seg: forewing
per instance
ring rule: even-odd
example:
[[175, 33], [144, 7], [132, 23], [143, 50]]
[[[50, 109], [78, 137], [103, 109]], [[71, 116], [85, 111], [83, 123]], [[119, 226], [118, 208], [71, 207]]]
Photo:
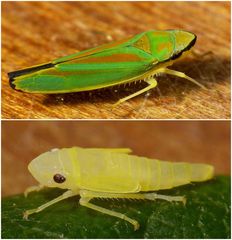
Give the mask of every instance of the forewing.
[[85, 57], [72, 60], [58, 64], [51, 68], [33, 73], [26, 76], [20, 77], [15, 81], [16, 87], [25, 91], [33, 92], [48, 93], [75, 92], [101, 88], [118, 84], [129, 81], [142, 75], [153, 67], [153, 59], [151, 55], [143, 51], [132, 46], [128, 47], [124, 47], [120, 49], [116, 49], [109, 51], [105, 54], [101, 52], [92, 56]]
[[59, 59], [52, 62], [54, 66], [47, 69], [44, 69], [18, 77], [14, 82], [16, 89], [21, 89], [24, 91], [42, 93], [60, 93], [84, 91], [101, 88], [137, 80], [146, 72], [152, 68], [156, 62], [154, 58], [147, 49], [147, 47], [143, 49], [141, 46], [141, 39], [144, 46], [148, 46], [148, 43], [144, 44], [143, 38], [145, 33], [137, 35], [129, 40], [125, 40], [108, 44]]

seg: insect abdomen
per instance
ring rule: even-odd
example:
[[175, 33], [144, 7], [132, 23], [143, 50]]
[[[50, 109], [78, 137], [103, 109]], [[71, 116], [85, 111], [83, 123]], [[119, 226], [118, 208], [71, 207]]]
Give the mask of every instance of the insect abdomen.
[[173, 163], [165, 161], [147, 159], [143, 162], [148, 167], [143, 168], [144, 172], [143, 173], [144, 177], [140, 178], [144, 180], [141, 181], [142, 188], [141, 191], [147, 191], [163, 189], [168, 189], [193, 182], [199, 182], [208, 180], [212, 178], [214, 173], [214, 169], [212, 165], [203, 164], [177, 163]]

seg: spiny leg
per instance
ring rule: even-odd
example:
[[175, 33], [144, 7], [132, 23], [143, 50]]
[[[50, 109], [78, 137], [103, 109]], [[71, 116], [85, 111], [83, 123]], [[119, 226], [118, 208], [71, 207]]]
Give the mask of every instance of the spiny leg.
[[173, 70], [166, 68], [160, 68], [162, 69], [158, 69], [155, 73], [158, 73], [163, 72], [163, 73], [175, 76], [186, 79], [206, 90], [207, 90], [204, 86], [192, 78], [186, 75], [185, 73]]
[[31, 186], [25, 189], [27, 190], [24, 191], [24, 195], [26, 198], [28, 194], [32, 192], [37, 191], [37, 192], [43, 189], [45, 187], [42, 185], [39, 185], [35, 186]]
[[184, 196], [175, 196], [163, 195], [155, 193], [105, 193], [95, 192], [87, 190], [81, 190], [80, 193], [80, 195], [86, 198], [121, 198], [134, 199], [149, 200], [153, 200], [160, 199], [172, 202], [173, 201], [179, 201], [184, 203], [185, 205], [186, 201], [186, 200]]
[[81, 198], [80, 200], [80, 204], [100, 212], [123, 219], [129, 222], [133, 225], [136, 231], [139, 227], [139, 223], [135, 220], [130, 218], [123, 214], [103, 208], [90, 203], [88, 202], [93, 198], [121, 198], [132, 199], [151, 200], [162, 199], [168, 201], [180, 201], [184, 203], [185, 205], [186, 199], [182, 196], [172, 196], [162, 195], [154, 193], [109, 193], [95, 192], [87, 190], [81, 190], [80, 193]]
[[68, 198], [74, 196], [78, 194], [77, 192], [73, 192], [70, 190], [69, 190], [65, 192], [60, 196], [40, 206], [34, 209], [26, 210], [23, 214], [23, 218], [26, 219], [28, 218], [28, 216], [34, 213], [36, 213], [40, 212], [46, 208], [58, 202]]
[[126, 101], [143, 93], [151, 89], [156, 87], [157, 86], [157, 82], [154, 78], [150, 78], [147, 80], [145, 80], [149, 85], [143, 89], [140, 90], [126, 97], [121, 99], [114, 104], [113, 105], [112, 107], [115, 107], [120, 104]]
[[139, 229], [139, 224], [136, 220], [132, 219], [121, 213], [119, 213], [115, 211], [110, 210], [96, 205], [89, 202], [92, 199], [90, 198], [81, 197], [80, 202], [79, 200], [80, 204], [81, 205], [97, 211], [101, 212], [101, 213], [110, 215], [124, 220], [127, 221], [133, 225], [135, 231]]

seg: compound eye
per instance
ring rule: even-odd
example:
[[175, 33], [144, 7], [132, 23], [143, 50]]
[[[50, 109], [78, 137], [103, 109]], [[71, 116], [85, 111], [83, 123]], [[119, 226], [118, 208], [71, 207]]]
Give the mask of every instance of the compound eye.
[[65, 182], [66, 179], [63, 175], [59, 174], [55, 174], [53, 177], [54, 181], [57, 183], [61, 183]]

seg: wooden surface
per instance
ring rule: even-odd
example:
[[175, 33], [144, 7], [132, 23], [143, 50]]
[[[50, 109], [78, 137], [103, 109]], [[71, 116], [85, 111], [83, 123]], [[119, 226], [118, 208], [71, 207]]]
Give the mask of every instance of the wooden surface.
[[[209, 118], [213, 119], [224, 118], [230, 118], [230, 2], [224, 2], [80, 2], [2, 2], [2, 117], [7, 119], [18, 118], [73, 118], [77, 119], [88, 118], [95, 119], [118, 118], [158, 118], [162, 119], [179, 118]], [[13, 71], [52, 60], [59, 57], [115, 40], [121, 39], [151, 29], [184, 29], [195, 33], [198, 37], [195, 49], [201, 54], [211, 51], [208, 56], [181, 60], [171, 68], [181, 71], [194, 78], [206, 86], [206, 91], [184, 80], [173, 78], [169, 76], [160, 77], [158, 81], [158, 87], [149, 92], [149, 96], [144, 94], [131, 100], [112, 110], [110, 105], [119, 99], [140, 89], [143, 85], [133, 85], [82, 93], [55, 95], [28, 94], [15, 91], [9, 87], [7, 73]]]
[[31, 160], [40, 154], [53, 148], [57, 148], [77, 146], [86, 147], [128, 147], [132, 149], [134, 154], [147, 157], [171, 161], [199, 162], [212, 164], [215, 168], [216, 174], [230, 174], [230, 121], [129, 121], [4, 121], [2, 127], [2, 195], [9, 195], [23, 192], [25, 188], [36, 183], [36, 182], [27, 170], [27, 166]]

